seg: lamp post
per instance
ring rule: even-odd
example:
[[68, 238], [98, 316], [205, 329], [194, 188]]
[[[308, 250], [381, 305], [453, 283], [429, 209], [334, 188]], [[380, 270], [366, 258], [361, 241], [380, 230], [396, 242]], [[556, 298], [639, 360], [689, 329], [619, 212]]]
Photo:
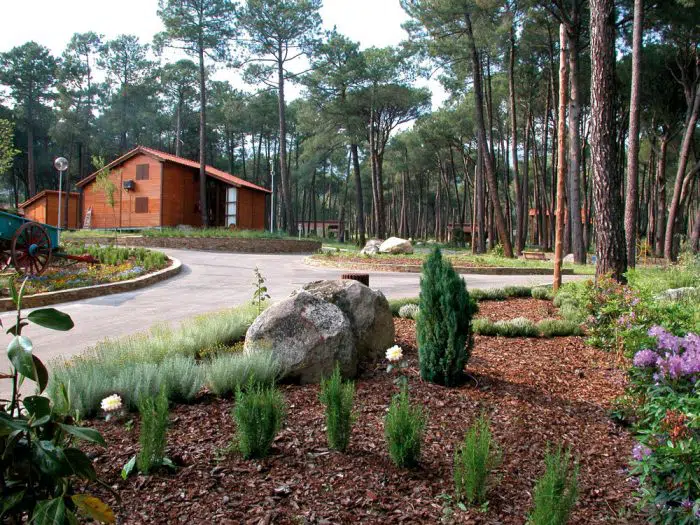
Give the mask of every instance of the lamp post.
[[57, 157], [54, 162], [54, 166], [59, 172], [59, 195], [58, 218], [58, 222], [57, 226], [58, 230], [58, 242], [60, 246], [61, 217], [62, 207], [62, 183], [63, 173], [67, 170], [68, 166], [68, 160], [63, 157]]

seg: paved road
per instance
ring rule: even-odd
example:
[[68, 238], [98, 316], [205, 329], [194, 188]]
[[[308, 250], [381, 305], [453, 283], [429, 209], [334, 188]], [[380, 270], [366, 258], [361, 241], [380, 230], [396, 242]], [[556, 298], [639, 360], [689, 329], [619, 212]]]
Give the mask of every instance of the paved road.
[[[253, 270], [257, 265], [267, 280], [267, 285], [273, 300], [283, 298], [304, 283], [315, 280], [338, 278], [342, 271], [335, 269], [310, 267], [303, 264], [304, 255], [265, 255], [218, 253], [182, 250], [163, 250], [169, 255], [180, 259], [183, 264], [182, 272], [174, 278], [141, 290], [62, 304], [57, 307], [71, 315], [77, 326], [70, 332], [55, 332], [32, 325], [24, 331], [33, 341], [38, 355], [45, 361], [60, 355], [67, 357], [78, 353], [99, 341], [146, 330], [154, 323], [175, 322], [191, 316], [238, 305], [250, 300], [252, 292]], [[419, 288], [419, 274], [370, 272], [370, 286], [380, 289], [390, 298], [417, 296]], [[552, 280], [547, 276], [511, 276], [465, 275], [468, 287], [487, 288], [506, 285], [546, 283]], [[1, 316], [4, 326], [12, 323], [12, 314], [6, 313]], [[6, 369], [6, 361], [1, 361], [0, 370]]]

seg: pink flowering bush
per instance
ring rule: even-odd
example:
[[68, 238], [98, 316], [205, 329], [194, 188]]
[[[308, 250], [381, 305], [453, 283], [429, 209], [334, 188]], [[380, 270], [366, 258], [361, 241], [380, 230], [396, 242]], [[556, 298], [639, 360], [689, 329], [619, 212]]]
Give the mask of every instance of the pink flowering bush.
[[642, 401], [637, 408], [635, 429], [639, 440], [631, 452], [632, 462], [632, 473], [638, 476], [640, 503], [651, 523], [676, 524], [694, 524], [700, 522], [700, 336], [694, 332], [678, 337], [658, 325], [649, 329], [648, 334], [655, 342], [652, 347], [640, 350], [633, 356], [633, 366], [630, 372], [631, 390]]

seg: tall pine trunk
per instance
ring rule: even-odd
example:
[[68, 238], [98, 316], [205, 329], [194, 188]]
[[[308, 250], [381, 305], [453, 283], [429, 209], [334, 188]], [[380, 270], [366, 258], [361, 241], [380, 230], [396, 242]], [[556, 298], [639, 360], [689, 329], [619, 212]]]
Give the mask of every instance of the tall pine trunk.
[[524, 225], [522, 208], [523, 204], [521, 195], [522, 191], [520, 182], [517, 149], [517, 121], [515, 95], [515, 81], [514, 77], [515, 61], [515, 34], [514, 27], [511, 23], [510, 32], [510, 46], [508, 75], [511, 136], [511, 160], [513, 167], [515, 187], [516, 217], [516, 254], [520, 255], [523, 249], [523, 231]]
[[591, 0], [590, 7], [591, 17], [590, 21], [591, 87], [591, 158], [593, 174], [593, 193], [595, 210], [596, 248], [597, 257], [596, 278], [609, 273], [615, 281], [624, 282], [627, 266], [623, 222], [624, 213], [621, 192], [622, 181], [620, 172], [615, 169], [615, 128], [614, 124], [615, 54], [615, 25], [614, 0]]
[[279, 42], [277, 51], [278, 95], [279, 131], [279, 161], [281, 178], [282, 194], [284, 205], [287, 231], [290, 236], [296, 236], [297, 232], [297, 227], [294, 215], [289, 171], [287, 163], [287, 137], [286, 114], [284, 84], [284, 72], [282, 42]]
[[628, 153], [627, 160], [627, 188], [625, 212], [625, 227], [627, 250], [627, 259], [630, 267], [635, 268], [636, 258], [637, 224], [638, 206], [638, 174], [640, 103], [640, 88], [643, 6], [643, 0], [634, 0], [633, 46], [632, 51], [632, 70], [630, 104]]
[[578, 19], [578, 13], [576, 9], [572, 23], [572, 33], [569, 39], [570, 48], [569, 53], [570, 85], [569, 108], [569, 156], [568, 189], [569, 220], [571, 236], [571, 249], [576, 263], [583, 265], [586, 261], [582, 228], [581, 213], [580, 182], [580, 137], [579, 126], [581, 111], [581, 106], [579, 84], [579, 41], [580, 25]]
[[510, 236], [506, 230], [505, 220], [498, 195], [496, 176], [492, 157], [487, 145], [483, 103], [483, 96], [481, 76], [481, 65], [473, 34], [470, 15], [468, 13], [464, 13], [471, 52], [471, 59], [473, 68], [476, 121], [479, 147], [482, 152], [486, 171], [486, 177], [497, 230], [506, 257], [513, 258], [513, 251]]
[[562, 275], [564, 223], [564, 198], [566, 169], [567, 169], [565, 152], [566, 114], [568, 74], [568, 56], [569, 50], [566, 27], [562, 24], [560, 28], [560, 51], [559, 86], [558, 131], [557, 153], [556, 208], [556, 218], [553, 289], [556, 293], [562, 282]]
[[206, 74], [204, 62], [204, 54], [203, 43], [200, 38], [199, 51], [200, 103], [199, 155], [199, 181], [201, 222], [203, 227], [207, 227], [209, 224], [208, 217], [206, 187]]

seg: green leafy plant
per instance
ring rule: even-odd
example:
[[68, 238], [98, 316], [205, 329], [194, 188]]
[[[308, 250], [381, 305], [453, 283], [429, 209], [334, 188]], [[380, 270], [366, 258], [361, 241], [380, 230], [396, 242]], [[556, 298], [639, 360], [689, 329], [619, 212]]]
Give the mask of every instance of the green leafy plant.
[[472, 344], [471, 320], [476, 307], [467, 291], [465, 282], [455, 271], [451, 264], [443, 259], [440, 250], [436, 248], [425, 262], [421, 279], [420, 314], [416, 322], [416, 331], [419, 350], [419, 360], [421, 376], [424, 380], [447, 386], [455, 386], [462, 381], [464, 368], [470, 356]]
[[545, 457], [545, 472], [538, 480], [534, 488], [533, 499], [534, 504], [530, 516], [529, 522], [533, 525], [565, 525], [569, 520], [570, 515], [578, 496], [578, 465], [572, 463], [571, 451], [559, 445], [553, 450], [547, 450]]
[[139, 411], [141, 419], [141, 425], [139, 438], [140, 450], [136, 458], [136, 466], [142, 473], [147, 474], [155, 467], [170, 464], [165, 455], [166, 441], [169, 415], [168, 408], [168, 401], [165, 390], [162, 389], [157, 397], [148, 397], [139, 402]]
[[406, 319], [410, 319], [415, 320], [418, 318], [420, 311], [418, 304], [404, 304], [399, 310], [399, 317]]
[[250, 379], [247, 389], [243, 390], [239, 387], [236, 393], [236, 404], [233, 410], [233, 416], [237, 425], [236, 442], [237, 448], [246, 459], [267, 457], [274, 438], [282, 426], [286, 411], [286, 403], [282, 394], [273, 386], [267, 386], [256, 384]]
[[539, 286], [537, 287], [533, 287], [531, 291], [531, 295], [534, 299], [545, 300], [552, 300], [552, 290], [544, 286]]
[[[115, 517], [113, 511], [96, 496], [75, 493], [74, 480], [97, 481], [97, 476], [91, 461], [78, 447], [76, 441], [81, 440], [105, 446], [105, 441], [96, 430], [76, 425], [72, 417], [55, 410], [50, 398], [41, 395], [48, 383], [48, 370], [34, 352], [32, 341], [21, 332], [30, 322], [52, 330], [67, 331], [74, 327], [71, 316], [52, 308], [38, 309], [23, 317], [21, 306], [25, 282], [18, 292], [11, 279], [9, 287], [12, 298], [17, 307], [15, 324], [6, 331], [12, 338], [6, 351], [12, 368], [10, 374], [0, 374], [0, 378], [12, 381], [10, 400], [0, 400], [0, 502], [0, 518], [5, 523], [20, 523], [26, 515], [31, 522], [40, 525], [56, 525], [77, 523], [77, 512], [99, 522], [114, 523]], [[26, 380], [36, 383], [36, 394], [22, 398], [20, 386]], [[70, 407], [70, 397], [65, 389], [61, 392], [65, 406]]]
[[473, 322], [472, 327], [475, 334], [487, 336], [518, 337], [537, 337], [539, 332], [534, 323], [526, 318], [520, 317], [515, 319], [492, 322], [484, 318], [477, 319]]
[[[93, 156], [92, 161], [93, 165], [97, 171], [96, 180], [96, 187], [102, 191], [108, 205], [114, 210], [116, 202], [115, 199], [115, 194], [117, 190], [117, 187], [112, 180], [113, 173], [107, 166], [103, 157], [99, 156]], [[121, 170], [119, 170], [114, 174], [118, 178]]]
[[337, 364], [330, 378], [322, 380], [320, 388], [320, 401], [325, 405], [326, 425], [326, 431], [329, 447], [344, 452], [349, 443], [354, 418], [353, 409], [355, 386], [352, 381], [343, 381], [339, 368]]
[[393, 462], [400, 467], [413, 467], [418, 464], [424, 432], [427, 420], [423, 408], [418, 405], [411, 405], [409, 397], [408, 388], [404, 385], [399, 394], [394, 396], [385, 419], [385, 435], [387, 442], [389, 454]]
[[463, 443], [455, 450], [454, 463], [454, 475], [455, 491], [458, 499], [470, 505], [481, 505], [485, 503], [493, 471], [500, 463], [502, 457], [493, 442], [488, 419], [482, 415], [467, 431]]
[[506, 296], [509, 297], [531, 297], [533, 288], [526, 286], [507, 286], [503, 289]]
[[253, 284], [255, 288], [253, 295], [252, 302], [257, 308], [258, 314], [259, 316], [263, 309], [263, 304], [265, 301], [270, 299], [270, 295], [268, 294], [268, 290], [265, 284], [266, 279], [264, 277], [261, 273], [257, 265], [254, 270], [255, 280]]

